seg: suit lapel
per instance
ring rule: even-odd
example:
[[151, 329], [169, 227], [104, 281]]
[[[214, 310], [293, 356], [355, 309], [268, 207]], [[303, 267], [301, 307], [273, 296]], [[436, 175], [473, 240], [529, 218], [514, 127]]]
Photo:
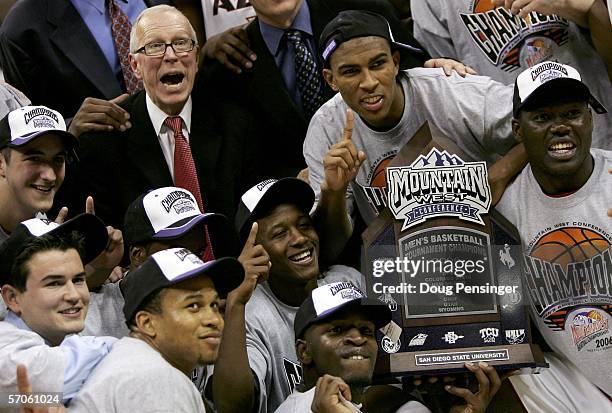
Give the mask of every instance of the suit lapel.
[[49, 8], [48, 21], [55, 26], [55, 31], [51, 34], [50, 39], [82, 73], [86, 77], [94, 84], [107, 99], [112, 99], [122, 93], [120, 86], [96, 41], [74, 7], [67, 0], [49, 0]]
[[[189, 141], [192, 154], [197, 171], [199, 184], [204, 205], [206, 207], [207, 195], [213, 187], [215, 182], [215, 174], [217, 162], [220, 152], [223, 138], [215, 129], [213, 116], [208, 116], [209, 111], [199, 105], [195, 99], [192, 114], [192, 122]], [[239, 152], [242, 148], [233, 148]]]
[[131, 112], [130, 110], [132, 127], [129, 131], [126, 137], [127, 141], [127, 161], [142, 173], [149, 183], [151, 188], [155, 188], [165, 186], [173, 186], [173, 181], [171, 175], [146, 108], [145, 95], [144, 91], [135, 95]]
[[278, 119], [285, 123], [296, 125], [305, 123], [303, 115], [299, 112], [287, 90], [280, 71], [266, 45], [259, 29], [259, 25], [256, 18], [248, 27], [249, 37], [253, 42], [252, 46], [258, 57], [252, 73], [253, 77], [249, 87], [249, 92], [252, 97], [260, 102], [260, 106], [270, 113], [272, 119]]

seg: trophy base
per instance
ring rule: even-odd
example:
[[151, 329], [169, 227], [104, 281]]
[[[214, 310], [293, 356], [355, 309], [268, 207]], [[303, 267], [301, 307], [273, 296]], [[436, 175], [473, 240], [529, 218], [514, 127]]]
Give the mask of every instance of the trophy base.
[[472, 347], [449, 349], [419, 351], [380, 355], [377, 360], [374, 375], [375, 379], [383, 380], [387, 378], [417, 375], [436, 375], [458, 373], [470, 371], [463, 366], [465, 362], [477, 363], [483, 361], [499, 370], [511, 370], [530, 367], [536, 368], [548, 366], [539, 347], [534, 344], [526, 343], [524, 344], [491, 346], [483, 347]]

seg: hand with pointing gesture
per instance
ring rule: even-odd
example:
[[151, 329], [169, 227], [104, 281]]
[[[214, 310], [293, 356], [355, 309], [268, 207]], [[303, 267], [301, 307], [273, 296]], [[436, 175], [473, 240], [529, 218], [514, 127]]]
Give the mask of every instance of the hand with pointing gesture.
[[349, 183], [356, 177], [360, 167], [366, 158], [365, 153], [357, 150], [352, 140], [353, 124], [353, 113], [349, 108], [346, 113], [346, 122], [341, 140], [337, 143], [331, 146], [323, 161], [325, 175], [325, 179], [321, 186], [323, 190], [330, 190], [336, 192], [341, 191], [345, 191]]
[[269, 270], [271, 266], [269, 256], [263, 247], [256, 243], [256, 239], [258, 230], [258, 225], [255, 221], [252, 225], [249, 235], [238, 260], [243, 265], [245, 272], [245, 277], [243, 283], [230, 293], [231, 298], [241, 304], [246, 304], [250, 298], [257, 284], [267, 280]]

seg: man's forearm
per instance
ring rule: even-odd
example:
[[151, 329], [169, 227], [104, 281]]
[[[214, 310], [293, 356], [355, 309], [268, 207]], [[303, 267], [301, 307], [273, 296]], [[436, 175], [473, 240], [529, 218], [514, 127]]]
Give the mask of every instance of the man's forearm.
[[506, 188], [512, 179], [524, 168], [527, 163], [527, 155], [523, 144], [521, 143], [515, 146], [503, 157], [489, 168], [488, 171], [489, 182], [491, 189], [492, 205], [496, 205], [501, 198]]
[[612, 31], [611, 24], [608, 12], [603, 0], [596, 0], [588, 14], [588, 26], [590, 30], [593, 43], [597, 51], [605, 63], [609, 80], [612, 81]]
[[252, 411], [255, 397], [255, 382], [249, 364], [246, 346], [245, 305], [232, 302], [231, 298], [228, 298], [225, 319], [225, 326], [213, 377], [213, 396], [215, 407], [219, 413], [243, 413]]
[[352, 225], [348, 216], [345, 197], [346, 191], [333, 191], [327, 190], [322, 187], [320, 198], [317, 208], [313, 216], [313, 220], [319, 236], [322, 248], [320, 249], [321, 261], [328, 263], [333, 263], [342, 251], [352, 234]]

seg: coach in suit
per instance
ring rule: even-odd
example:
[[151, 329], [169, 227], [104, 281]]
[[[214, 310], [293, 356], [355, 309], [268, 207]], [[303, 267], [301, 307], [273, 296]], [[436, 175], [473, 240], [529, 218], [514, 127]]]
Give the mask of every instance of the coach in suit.
[[[93, 27], [91, 29], [71, 0], [20, 0], [13, 7], [2, 24], [0, 32], [0, 62], [6, 81], [19, 89], [36, 104], [42, 104], [55, 109], [68, 118], [73, 117], [86, 96], [108, 100], [114, 98], [126, 91], [121, 78], [121, 70], [117, 73], [117, 67], [112, 69], [108, 59], [117, 60], [117, 56], [112, 56], [112, 39], [106, 39], [109, 57], [106, 57], [96, 38], [92, 33]], [[135, 16], [146, 7], [170, 2], [167, 0], [129, 0], [124, 7], [128, 10], [128, 17]], [[99, 10], [90, 6], [88, 2], [80, 1], [82, 8], [89, 7], [89, 11], [81, 10], [82, 13], [108, 12], [105, 8], [106, 0], [97, 0]]]
[[[213, 95], [220, 99], [245, 102], [257, 121], [257, 133], [251, 137], [267, 150], [267, 157], [271, 161], [261, 166], [263, 175], [272, 177], [295, 176], [305, 165], [302, 150], [303, 142], [312, 113], [305, 111], [295, 83], [293, 87], [287, 87], [287, 78], [295, 78], [296, 74], [287, 74], [291, 70], [295, 71], [291, 61], [294, 53], [285, 36], [279, 39], [273, 39], [277, 35], [269, 33], [275, 29], [297, 29], [302, 33], [314, 59], [319, 60], [318, 39], [323, 29], [340, 11], [350, 9], [365, 9], [377, 12], [387, 17], [398, 40], [404, 43], [415, 44], [411, 36], [403, 29], [390, 4], [384, 0], [296, 0], [284, 1], [281, 5], [260, 0], [251, 0], [258, 17], [246, 28], [250, 48], [258, 56], [251, 69], [241, 74], [233, 74], [218, 62], [206, 61], [196, 92], [206, 95]], [[319, 66], [319, 76], [321, 83], [321, 105], [335, 94], [322, 79]], [[405, 63], [410, 66], [422, 66], [426, 55]], [[291, 48], [284, 63], [277, 64], [278, 56]], [[278, 50], [270, 51], [271, 44]]]
[[122, 107], [130, 113], [133, 126], [129, 130], [82, 135], [80, 139], [79, 166], [71, 186], [73, 195], [73, 209], [78, 210], [86, 195], [94, 195], [96, 212], [106, 223], [122, 228], [125, 210], [133, 200], [147, 190], [165, 186], [178, 186], [190, 190], [206, 211], [220, 212], [232, 218], [241, 195], [257, 178], [250, 168], [255, 152], [250, 149], [246, 138], [250, 125], [244, 113], [227, 104], [220, 104], [213, 98], [207, 100], [190, 98], [197, 69], [197, 45], [194, 31], [188, 20], [175, 8], [168, 6], [158, 6], [146, 10], [136, 20], [131, 42], [133, 46], [130, 55], [133, 70], [144, 83], [144, 90], [132, 96], [122, 103]]

